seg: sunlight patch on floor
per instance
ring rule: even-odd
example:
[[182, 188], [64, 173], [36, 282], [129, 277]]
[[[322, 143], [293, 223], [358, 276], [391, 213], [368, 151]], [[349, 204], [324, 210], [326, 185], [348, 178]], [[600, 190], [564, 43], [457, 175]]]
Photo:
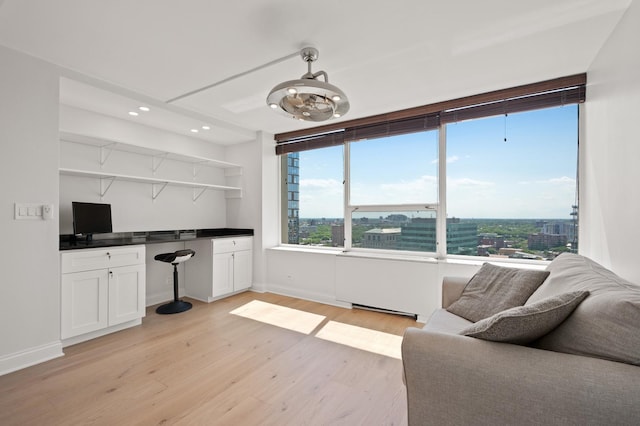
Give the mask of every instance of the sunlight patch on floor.
[[402, 336], [395, 335], [365, 328], [333, 321], [329, 321], [315, 336], [319, 338], [348, 346], [394, 358], [401, 359], [401, 350]]
[[230, 312], [231, 314], [258, 321], [268, 324], [298, 332], [306, 334], [309, 334], [327, 317], [311, 313], [290, 308], [257, 300], [254, 300]]

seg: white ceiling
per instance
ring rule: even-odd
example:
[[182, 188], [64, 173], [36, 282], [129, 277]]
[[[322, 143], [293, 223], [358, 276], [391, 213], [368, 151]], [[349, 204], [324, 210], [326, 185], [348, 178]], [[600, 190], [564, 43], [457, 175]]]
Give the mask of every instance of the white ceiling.
[[[332, 83], [341, 88], [350, 98], [351, 110], [342, 121], [587, 71], [586, 70], [632, 0], [464, 0], [440, 1], [418, 0], [327, 0], [320, 2], [293, 0], [246, 0], [238, 1], [202, 0], [0, 0], [0, 43], [64, 67], [61, 89], [61, 103], [153, 126], [221, 144], [232, 144], [252, 140], [258, 130], [275, 133], [313, 126], [278, 115], [264, 101], [271, 88], [282, 81], [296, 79], [306, 72], [306, 64], [295, 54], [306, 45], [315, 46], [321, 53], [312, 70], [326, 70]], [[215, 87], [170, 103], [166, 101], [219, 82]], [[127, 112], [144, 104], [152, 110], [132, 118]], [[286, 60], [268, 66], [264, 64], [289, 56]], [[202, 130], [201, 125], [211, 125], [211, 130]], [[197, 134], [189, 132], [191, 128], [201, 129]]]

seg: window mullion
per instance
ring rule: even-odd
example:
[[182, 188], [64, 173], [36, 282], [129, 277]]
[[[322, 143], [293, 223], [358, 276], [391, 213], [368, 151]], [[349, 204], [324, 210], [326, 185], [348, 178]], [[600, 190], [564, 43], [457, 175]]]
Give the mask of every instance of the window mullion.
[[347, 251], [352, 249], [352, 210], [350, 207], [350, 142], [346, 142], [343, 147], [343, 155], [344, 159], [343, 172], [343, 197], [344, 201], [343, 206], [344, 239], [344, 250]]
[[446, 149], [446, 124], [441, 124], [439, 129], [438, 164], [438, 204], [436, 218], [436, 250], [438, 258], [446, 258], [447, 254], [447, 241], [446, 198], [446, 176], [447, 178], [446, 163], [447, 156]]

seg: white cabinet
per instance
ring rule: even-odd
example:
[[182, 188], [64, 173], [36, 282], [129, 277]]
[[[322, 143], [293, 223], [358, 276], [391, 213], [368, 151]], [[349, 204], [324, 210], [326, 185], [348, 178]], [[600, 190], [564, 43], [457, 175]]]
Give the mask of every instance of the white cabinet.
[[196, 255], [185, 264], [185, 290], [187, 296], [203, 301], [208, 302], [248, 289], [252, 284], [252, 251], [253, 237], [230, 237], [190, 242], [189, 247], [196, 251]]
[[141, 323], [141, 319], [145, 314], [145, 245], [130, 246], [95, 249], [72, 250], [61, 253], [61, 336], [65, 344], [72, 344]]

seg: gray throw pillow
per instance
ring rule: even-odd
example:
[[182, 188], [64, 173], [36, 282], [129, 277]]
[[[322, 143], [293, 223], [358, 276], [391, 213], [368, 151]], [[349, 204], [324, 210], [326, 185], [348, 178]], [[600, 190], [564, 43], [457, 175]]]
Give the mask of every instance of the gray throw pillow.
[[514, 307], [482, 320], [462, 330], [460, 334], [485, 340], [518, 344], [525, 344], [535, 341], [550, 332], [563, 322], [588, 295], [589, 291], [577, 291], [547, 298], [530, 305]]
[[542, 284], [549, 274], [549, 271], [530, 270], [497, 266], [489, 263], [484, 263], [480, 269], [471, 279], [464, 289], [460, 298], [449, 306], [447, 310], [452, 313], [474, 322], [487, 318], [497, 313], [516, 306], [522, 306], [536, 289]]

